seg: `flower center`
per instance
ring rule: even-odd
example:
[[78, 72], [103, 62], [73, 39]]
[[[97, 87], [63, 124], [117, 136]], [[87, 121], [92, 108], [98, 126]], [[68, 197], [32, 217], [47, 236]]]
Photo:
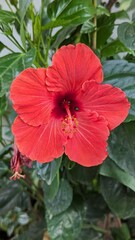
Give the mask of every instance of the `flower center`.
[[64, 118], [68, 115], [69, 117], [69, 111], [72, 116], [75, 115], [76, 117], [76, 112], [79, 111], [81, 111], [82, 107], [82, 105], [76, 98], [75, 94], [71, 93], [69, 93], [61, 94], [59, 93], [54, 96], [54, 107], [52, 112], [52, 116], [58, 119], [63, 118]]
[[72, 138], [73, 135], [76, 131], [76, 127], [77, 129], [78, 122], [75, 116], [73, 115], [72, 117], [71, 112], [69, 106], [70, 106], [70, 102], [64, 101], [63, 104], [65, 108], [67, 114], [63, 121], [62, 122], [62, 130], [63, 130], [65, 134], [67, 134], [69, 138]]

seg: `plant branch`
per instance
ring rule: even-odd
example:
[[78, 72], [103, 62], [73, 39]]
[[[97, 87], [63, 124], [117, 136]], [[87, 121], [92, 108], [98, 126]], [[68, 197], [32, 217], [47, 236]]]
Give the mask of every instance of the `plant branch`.
[[108, 0], [110, 1], [106, 4], [106, 8], [110, 11], [113, 6], [117, 1], [118, 0]]
[[5, 0], [5, 1], [9, 8], [11, 12], [14, 12], [9, 3], [8, 0]]

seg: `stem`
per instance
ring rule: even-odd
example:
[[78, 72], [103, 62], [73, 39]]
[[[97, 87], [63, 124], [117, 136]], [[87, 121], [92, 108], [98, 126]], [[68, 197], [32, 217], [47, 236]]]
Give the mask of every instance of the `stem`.
[[13, 35], [12, 38], [17, 45], [21, 51], [26, 52], [22, 47], [17, 41]]
[[[23, 52], [24, 52], [24, 50], [16, 40], [13, 36], [8, 36], [6, 35], [7, 38], [19, 49]], [[15, 40], [16, 41], [13, 40], [14, 38]], [[12, 38], [13, 38], [13, 39], [12, 40]]]
[[7, 0], [5, 0], [6, 3], [11, 11], [12, 12], [14, 12]]
[[106, 6], [106, 8], [110, 11], [113, 6], [117, 1], [118, 0], [109, 0], [109, 1]]
[[46, 63], [43, 58], [40, 52], [40, 50], [38, 50], [38, 54], [40, 61], [44, 64], [42, 65], [46, 66]]
[[[97, 28], [96, 30], [97, 24], [97, 18], [96, 13], [93, 20], [93, 22], [95, 26], [95, 31], [93, 32], [92, 43], [93, 46], [92, 46], [94, 50], [96, 49], [97, 41]], [[93, 0], [93, 4], [96, 10], [97, 4], [97, 0]]]
[[50, 46], [51, 40], [52, 29], [51, 28], [49, 36], [47, 40], [47, 45], [45, 57], [45, 66], [48, 67], [48, 55]]
[[4, 45], [6, 49], [7, 49], [11, 52], [14, 53], [14, 51], [8, 47], [9, 46]]
[[41, 40], [43, 48], [43, 52], [45, 55], [46, 51], [46, 48], [44, 42], [42, 34], [41, 36]]
[[90, 229], [90, 228], [98, 232], [105, 233], [110, 233], [108, 230], [101, 228], [93, 224], [87, 224], [82, 227], [85, 229]]

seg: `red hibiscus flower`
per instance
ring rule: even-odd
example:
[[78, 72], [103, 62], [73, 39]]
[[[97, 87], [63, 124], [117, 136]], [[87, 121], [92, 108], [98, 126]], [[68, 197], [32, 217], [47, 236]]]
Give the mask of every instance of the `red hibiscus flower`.
[[13, 106], [18, 115], [13, 124], [12, 130], [15, 137], [15, 141], [20, 152], [32, 160], [36, 160], [39, 162], [49, 162], [56, 158], [60, 157], [64, 152], [68, 156], [70, 160], [74, 161], [84, 166], [94, 166], [102, 163], [107, 156], [107, 141], [110, 131], [120, 124], [127, 116], [130, 105], [123, 91], [108, 84], [102, 84], [103, 76], [102, 67], [100, 61], [90, 48], [83, 44], [77, 44], [76, 46], [72, 45], [64, 46], [59, 49], [53, 57], [52, 62], [52, 66], [47, 69], [42, 68], [36, 69], [29, 68], [20, 73], [13, 82], [11, 88], [10, 97], [13, 103]]

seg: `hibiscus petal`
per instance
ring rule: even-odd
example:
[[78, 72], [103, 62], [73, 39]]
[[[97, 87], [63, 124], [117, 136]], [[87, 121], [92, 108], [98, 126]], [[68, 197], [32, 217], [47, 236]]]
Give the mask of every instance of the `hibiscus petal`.
[[78, 121], [78, 126], [76, 131], [73, 136], [73, 138], [69, 139], [65, 147], [65, 152], [71, 160], [76, 162], [80, 164], [81, 165], [89, 167], [92, 166], [100, 165], [107, 156], [107, 150], [106, 152], [107, 145], [106, 140], [108, 139], [109, 131], [107, 125], [107, 123], [105, 119], [94, 112], [89, 114], [84, 112], [85, 113], [78, 113], [77, 119]]
[[64, 148], [63, 146], [66, 142], [66, 136], [64, 136], [62, 131], [61, 128], [61, 121], [51, 118], [47, 125], [43, 125], [35, 127], [29, 125], [25, 123], [18, 117], [17, 117], [14, 122], [12, 126], [12, 131], [15, 137], [15, 141], [20, 152], [31, 159], [32, 160], [36, 160], [39, 162], [49, 162], [56, 158], [60, 157], [63, 153], [64, 152]]
[[13, 103], [13, 106], [15, 110], [20, 116], [23, 121], [30, 124], [34, 126], [37, 126], [43, 123], [45, 123], [49, 120], [52, 107], [51, 95], [48, 92], [45, 85], [46, 73], [46, 69], [41, 68], [39, 69], [34, 69], [30, 68], [25, 70], [16, 77], [11, 86], [10, 95], [10, 97]]
[[99, 59], [98, 58], [90, 48], [84, 44], [79, 44], [75, 45], [77, 46], [72, 45], [64, 46], [59, 49], [53, 57], [52, 66], [47, 69], [47, 82], [48, 90], [53, 91], [67, 91], [80, 90], [81, 87], [83, 82], [89, 80], [94, 79], [98, 82], [102, 82], [103, 78], [103, 76], [102, 67]]
[[89, 82], [85, 82], [83, 85], [83, 90], [80, 96], [82, 100], [83, 104], [84, 110], [96, 111], [99, 115], [103, 115], [106, 119], [108, 122], [109, 129], [112, 129], [116, 127], [125, 120], [126, 116], [127, 117], [130, 106], [125, 94], [121, 89], [114, 87], [108, 84], [101, 85], [101, 84], [95, 82], [95, 81], [91, 81]]

